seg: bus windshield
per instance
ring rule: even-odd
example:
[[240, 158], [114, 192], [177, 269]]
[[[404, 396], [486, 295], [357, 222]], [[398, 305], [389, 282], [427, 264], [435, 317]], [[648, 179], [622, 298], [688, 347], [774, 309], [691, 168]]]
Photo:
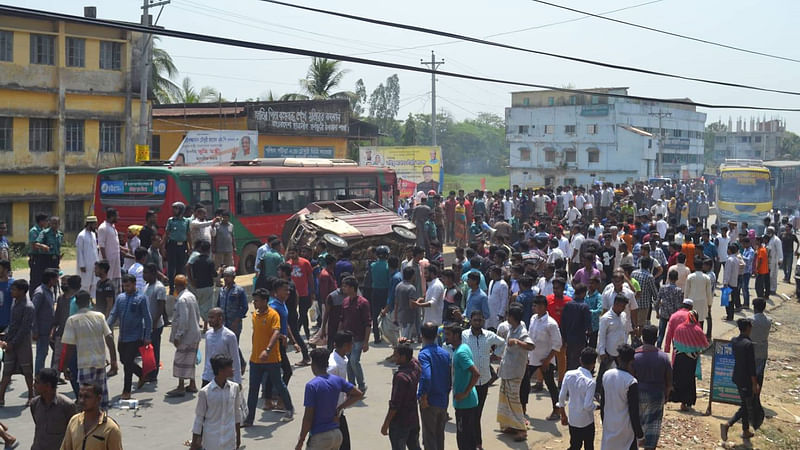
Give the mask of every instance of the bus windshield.
[[763, 203], [772, 201], [772, 195], [769, 174], [765, 172], [743, 171], [735, 171], [723, 172], [721, 178], [719, 188], [719, 197], [721, 201], [737, 203]]
[[167, 190], [167, 177], [158, 174], [144, 173], [114, 173], [102, 175], [98, 180], [99, 186], [100, 198], [105, 205], [125, 205], [154, 206], [163, 204]]

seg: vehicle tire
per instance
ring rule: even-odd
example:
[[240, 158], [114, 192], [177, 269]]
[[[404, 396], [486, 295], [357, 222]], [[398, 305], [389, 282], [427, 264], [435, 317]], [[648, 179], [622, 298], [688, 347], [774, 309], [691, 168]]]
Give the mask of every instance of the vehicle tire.
[[322, 236], [323, 240], [327, 242], [327, 243], [336, 247], [343, 248], [347, 248], [348, 244], [346, 240], [339, 236], [335, 234], [331, 233], [327, 233]]
[[255, 261], [257, 253], [258, 247], [257, 243], [250, 243], [245, 246], [239, 258], [239, 265], [238, 272], [240, 275], [254, 273], [255, 271]]
[[392, 227], [392, 231], [399, 236], [404, 239], [408, 240], [415, 241], [417, 237], [416, 233], [402, 226], [394, 225]]

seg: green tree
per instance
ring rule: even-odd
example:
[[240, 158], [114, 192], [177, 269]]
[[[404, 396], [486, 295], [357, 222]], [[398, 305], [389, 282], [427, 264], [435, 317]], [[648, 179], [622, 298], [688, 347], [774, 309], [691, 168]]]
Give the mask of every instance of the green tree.
[[178, 74], [178, 70], [168, 52], [155, 44], [159, 41], [159, 37], [153, 37], [152, 54], [152, 69], [150, 75], [149, 86], [157, 104], [171, 103], [180, 91], [180, 87], [172, 81]]
[[723, 133], [727, 132], [727, 127], [721, 120], [707, 125], [705, 129], [704, 138], [704, 159], [706, 165], [713, 165], [715, 139], [717, 134]]
[[184, 77], [183, 79], [177, 95], [174, 99], [176, 103], [206, 103], [218, 101], [225, 101], [221, 96], [221, 95], [215, 88], [207, 86], [203, 87], [198, 90], [192, 83], [191, 79], [188, 77]]
[[417, 134], [416, 121], [410, 112], [403, 126], [402, 144], [408, 146], [417, 144]]
[[307, 73], [306, 78], [300, 80], [300, 84], [304, 91], [310, 99], [344, 98], [349, 99], [355, 95], [351, 91], [332, 92], [340, 83], [348, 71], [345, 69], [340, 69], [341, 62], [324, 58], [318, 58], [314, 57]]
[[795, 160], [800, 159], [800, 136], [792, 132], [787, 132], [785, 136], [781, 138], [779, 146], [780, 152], [779, 159], [788, 159]]
[[381, 83], [372, 93], [369, 100], [369, 115], [379, 127], [382, 131], [388, 133], [393, 131], [397, 126], [395, 119], [399, 109], [400, 97], [400, 92], [399, 77], [395, 74], [386, 79], [385, 84]]
[[351, 99], [351, 106], [352, 112], [354, 117], [359, 117], [363, 115], [365, 111], [364, 106], [367, 100], [367, 97], [365, 85], [362, 78], [356, 81], [354, 95]]

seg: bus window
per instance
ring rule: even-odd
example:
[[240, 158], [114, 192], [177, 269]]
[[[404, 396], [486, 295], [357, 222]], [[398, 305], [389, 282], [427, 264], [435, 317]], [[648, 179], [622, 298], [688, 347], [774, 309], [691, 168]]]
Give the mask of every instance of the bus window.
[[292, 214], [303, 208], [308, 204], [313, 202], [312, 192], [308, 178], [303, 179], [299, 178], [282, 177], [276, 179], [275, 185], [277, 197], [277, 207], [275, 212], [287, 213]]
[[363, 176], [361, 177], [349, 177], [348, 184], [348, 191], [347, 198], [366, 198], [377, 201], [377, 185], [375, 177], [371, 176]]
[[211, 209], [213, 206], [213, 191], [211, 179], [192, 179], [191, 183], [192, 189], [192, 206], [202, 205], [207, 209]]
[[381, 186], [382, 193], [381, 196], [381, 202], [383, 206], [391, 210], [395, 210], [394, 201], [394, 186], [386, 184]]
[[337, 200], [346, 198], [345, 181], [343, 177], [338, 178], [328, 177], [322, 177], [313, 179], [314, 195], [314, 199], [318, 201]]
[[246, 178], [237, 180], [236, 199], [236, 215], [249, 216], [267, 214], [274, 212], [273, 203], [273, 192], [270, 191], [271, 183], [269, 179], [265, 178]]
[[228, 186], [220, 186], [218, 192], [218, 209], [229, 211], [230, 209], [230, 195]]

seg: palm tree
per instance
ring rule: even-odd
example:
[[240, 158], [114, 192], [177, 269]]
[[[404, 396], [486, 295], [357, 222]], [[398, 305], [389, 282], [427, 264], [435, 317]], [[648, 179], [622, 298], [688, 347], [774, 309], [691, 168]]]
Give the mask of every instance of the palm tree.
[[152, 58], [152, 68], [150, 76], [150, 87], [157, 104], [169, 103], [179, 94], [180, 88], [172, 80], [178, 75], [178, 70], [168, 52], [162, 48], [156, 47], [156, 42], [160, 39], [157, 37], [153, 37]]
[[281, 101], [304, 100], [321, 100], [335, 98], [350, 100], [357, 95], [350, 91], [330, 92], [340, 84], [345, 74], [349, 71], [338, 68], [342, 62], [325, 58], [318, 58], [314, 57], [307, 73], [306, 78], [299, 80], [304, 93], [294, 93], [286, 94], [280, 97]]
[[220, 94], [215, 88], [207, 86], [203, 87], [198, 91], [192, 84], [190, 77], [184, 77], [176, 95], [173, 100], [177, 103], [205, 103], [217, 101], [225, 101]]

